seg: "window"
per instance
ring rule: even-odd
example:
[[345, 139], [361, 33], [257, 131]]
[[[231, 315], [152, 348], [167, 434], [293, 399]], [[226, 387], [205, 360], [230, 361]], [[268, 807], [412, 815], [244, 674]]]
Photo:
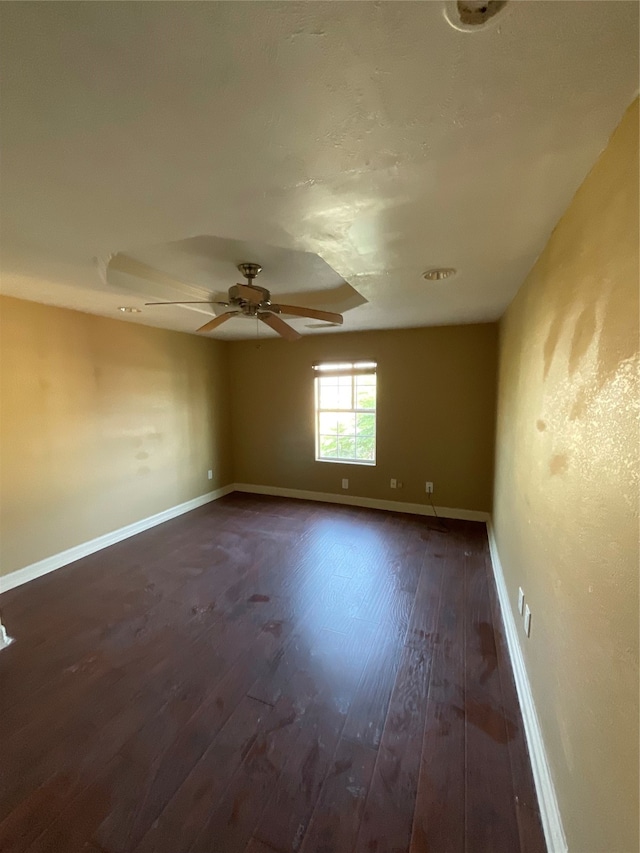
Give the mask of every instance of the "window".
[[316, 436], [316, 461], [324, 461], [376, 465], [376, 361], [355, 362], [325, 363], [313, 365], [315, 380]]

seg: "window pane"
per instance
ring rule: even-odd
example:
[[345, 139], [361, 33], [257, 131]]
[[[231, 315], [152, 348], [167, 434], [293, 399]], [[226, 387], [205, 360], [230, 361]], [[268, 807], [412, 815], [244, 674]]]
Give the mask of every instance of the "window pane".
[[321, 435], [329, 435], [333, 434], [354, 436], [356, 432], [356, 416], [350, 412], [332, 411], [334, 412], [319, 412], [319, 431]]
[[319, 455], [324, 457], [333, 458], [337, 457], [337, 436], [328, 436], [320, 435], [319, 449], [320, 451]]
[[338, 396], [336, 408], [343, 409], [353, 409], [352, 394], [351, 388], [338, 388]]
[[375, 414], [356, 414], [356, 435], [361, 436], [365, 435], [372, 436], [375, 432]]
[[375, 436], [358, 437], [356, 447], [356, 454], [355, 458], [361, 460], [373, 460], [375, 452]]
[[355, 438], [350, 436], [348, 437], [338, 437], [338, 458], [355, 458]]
[[[324, 410], [345, 409], [353, 409], [352, 384], [351, 377], [321, 378], [319, 381], [319, 408]], [[342, 380], [346, 379], [346, 383]]]
[[326, 413], [322, 412], [319, 416], [319, 430], [321, 435], [338, 434], [338, 413], [334, 412], [330, 412]]
[[336, 412], [334, 416], [337, 417], [337, 431], [339, 435], [348, 435], [352, 436], [355, 435], [355, 415], [351, 413]]
[[333, 377], [319, 377], [316, 381], [320, 390], [328, 388], [334, 388], [338, 386], [337, 378]]
[[356, 391], [356, 408], [365, 409], [375, 409], [376, 403], [376, 390], [375, 386], [366, 386], [364, 387], [358, 387]]
[[355, 377], [356, 381], [356, 385], [359, 387], [372, 386], [376, 386], [376, 374], [366, 374], [364, 375], [358, 375]]
[[334, 409], [339, 407], [339, 390], [337, 385], [325, 385], [322, 382], [320, 389], [320, 397], [319, 404], [321, 409]]

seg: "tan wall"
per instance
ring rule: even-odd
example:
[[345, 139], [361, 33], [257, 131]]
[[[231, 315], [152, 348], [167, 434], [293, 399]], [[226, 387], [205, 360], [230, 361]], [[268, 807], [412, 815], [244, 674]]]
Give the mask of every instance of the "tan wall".
[[[476, 325], [305, 337], [294, 344], [272, 339], [259, 345], [252, 341], [232, 342], [230, 350], [235, 477], [238, 482], [342, 494], [341, 478], [350, 478], [348, 495], [426, 503], [424, 484], [427, 479], [435, 483], [434, 502], [441, 506], [487, 511], [491, 509], [497, 351], [497, 325]], [[375, 357], [378, 363], [377, 465], [373, 467], [315, 461], [313, 361]], [[402, 491], [390, 490], [389, 480], [393, 477], [403, 481]]]
[[638, 421], [638, 105], [636, 101], [554, 232], [546, 248], [502, 321], [494, 515], [497, 542], [511, 601], [515, 606], [518, 584], [523, 587], [533, 615], [531, 638], [520, 637], [553, 773], [570, 850], [579, 853], [631, 853], [638, 850]]
[[[227, 344], [4, 297], [0, 299], [0, 446], [0, 573], [6, 573], [203, 494], [232, 481], [229, 435]], [[207, 469], [213, 469], [214, 481], [207, 480]]]

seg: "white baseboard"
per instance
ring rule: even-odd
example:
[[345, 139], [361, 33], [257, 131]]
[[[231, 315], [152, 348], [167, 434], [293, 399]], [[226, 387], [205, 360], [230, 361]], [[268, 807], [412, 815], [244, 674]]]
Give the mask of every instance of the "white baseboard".
[[75, 561], [194, 509], [234, 491], [233, 485], [228, 485], [148, 517], [76, 546], [0, 577], [0, 593], [5, 592]]
[[[435, 516], [431, 505], [367, 498], [354, 496], [249, 484], [231, 484], [183, 503], [46, 558], [0, 577], [0, 593], [5, 592], [105, 548], [235, 491], [308, 500], [429, 516]], [[489, 519], [488, 513], [470, 510], [435, 507], [439, 517], [485, 522]]]
[[514, 675], [532, 767], [548, 853], [567, 853], [568, 848], [549, 764], [546, 753], [543, 737], [519, 640], [517, 628], [510, 602], [492, 525], [489, 519], [487, 526], [491, 560], [512, 668]]
[[[265, 495], [339, 504], [428, 516], [435, 516], [434, 510], [431, 505], [362, 497], [346, 494], [338, 494], [241, 483], [235, 483], [232, 488], [236, 491]], [[435, 509], [439, 517], [454, 519], [487, 522], [491, 516], [487, 512], [436, 506]]]

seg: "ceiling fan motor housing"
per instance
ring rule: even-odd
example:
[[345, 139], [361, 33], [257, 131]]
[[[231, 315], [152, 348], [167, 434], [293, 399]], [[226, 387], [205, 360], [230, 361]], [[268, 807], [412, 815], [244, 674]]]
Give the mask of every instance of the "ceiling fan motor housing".
[[[229, 288], [229, 297], [231, 301], [238, 304], [247, 302], [241, 295], [241, 292], [238, 285], [234, 285]], [[251, 282], [250, 286], [253, 290], [260, 291], [263, 295], [262, 305], [270, 303], [270, 293], [266, 288], [260, 287]]]

